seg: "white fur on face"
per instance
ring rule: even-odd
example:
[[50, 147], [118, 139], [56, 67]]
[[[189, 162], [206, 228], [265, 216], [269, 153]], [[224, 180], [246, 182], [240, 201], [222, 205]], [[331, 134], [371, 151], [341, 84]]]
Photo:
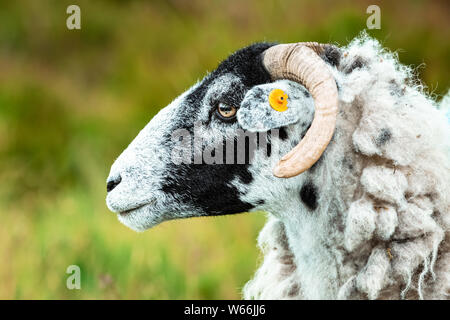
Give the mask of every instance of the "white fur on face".
[[161, 191], [161, 186], [168, 173], [166, 167], [170, 163], [171, 149], [165, 142], [167, 138], [167, 129], [172, 127], [177, 116], [178, 111], [184, 98], [188, 91], [159, 112], [141, 131], [137, 136], [116, 160], [112, 166], [108, 180], [121, 176], [122, 180], [118, 186], [108, 193], [106, 201], [109, 209], [118, 214], [119, 221], [136, 231], [143, 231], [166, 220], [177, 218], [180, 214], [180, 210], [184, 209], [188, 212], [190, 208], [185, 208], [173, 198]]

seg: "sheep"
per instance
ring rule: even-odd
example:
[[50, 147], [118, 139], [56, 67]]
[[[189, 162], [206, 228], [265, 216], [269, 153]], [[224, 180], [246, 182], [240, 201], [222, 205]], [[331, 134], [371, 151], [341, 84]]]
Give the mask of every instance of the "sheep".
[[[110, 210], [117, 213], [119, 221], [138, 232], [168, 220], [199, 216], [212, 216], [253, 211], [267, 211], [268, 220], [257, 239], [263, 255], [263, 261], [252, 279], [243, 288], [244, 299], [448, 299], [450, 291], [450, 127], [444, 113], [449, 99], [444, 99], [441, 106], [427, 94], [411, 68], [400, 64], [396, 55], [383, 48], [377, 40], [362, 34], [343, 47], [305, 43], [290, 46], [258, 43], [235, 52], [210, 73], [158, 113], [115, 161], [107, 181], [107, 204]], [[243, 131], [248, 136], [255, 133], [259, 142], [255, 148], [244, 147], [245, 162], [221, 161], [225, 159], [237, 160], [242, 148], [227, 149], [223, 146], [235, 146]], [[208, 165], [197, 155], [206, 153], [217, 161]], [[179, 157], [173, 156], [186, 148], [193, 151]], [[294, 66], [285, 71], [282, 66], [294, 62]]]

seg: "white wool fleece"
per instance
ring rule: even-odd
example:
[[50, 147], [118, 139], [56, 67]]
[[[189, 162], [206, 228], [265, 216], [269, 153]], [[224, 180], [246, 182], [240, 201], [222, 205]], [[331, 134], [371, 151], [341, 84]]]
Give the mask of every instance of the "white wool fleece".
[[242, 290], [245, 299], [448, 299], [450, 294], [450, 126], [446, 114], [449, 108], [448, 95], [442, 101], [440, 106], [426, 93], [411, 68], [400, 64], [397, 55], [382, 48], [379, 42], [363, 34], [341, 49], [339, 65], [329, 67], [337, 82], [339, 93], [339, 111], [335, 135], [316, 167], [301, 174], [301, 181], [309, 181], [320, 189], [317, 208], [312, 212], [287, 195], [283, 205], [268, 207], [269, 219], [259, 237], [259, 244], [263, 253], [263, 262], [252, 280]]

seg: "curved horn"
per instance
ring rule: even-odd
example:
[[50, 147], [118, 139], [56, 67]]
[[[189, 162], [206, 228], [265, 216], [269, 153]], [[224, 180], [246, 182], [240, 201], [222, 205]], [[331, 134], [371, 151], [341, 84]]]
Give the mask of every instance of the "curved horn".
[[301, 83], [312, 95], [315, 105], [314, 119], [306, 134], [299, 144], [283, 157], [273, 170], [273, 174], [278, 177], [287, 178], [295, 176], [310, 168], [320, 157], [328, 145], [333, 135], [335, 127], [338, 108], [338, 96], [336, 84], [334, 78], [328, 69], [325, 63], [319, 56], [328, 45], [311, 42], [304, 43], [282, 44], [271, 47], [264, 51], [262, 59], [264, 66], [271, 76], [272, 80], [287, 79]]

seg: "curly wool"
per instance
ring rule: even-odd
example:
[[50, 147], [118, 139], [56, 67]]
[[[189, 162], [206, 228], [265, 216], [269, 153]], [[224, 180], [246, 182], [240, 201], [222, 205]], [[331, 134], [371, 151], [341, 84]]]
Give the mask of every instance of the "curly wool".
[[[379, 42], [363, 34], [341, 49], [342, 55], [337, 67], [330, 67], [339, 88], [339, 112], [335, 136], [314, 173], [309, 173], [312, 179], [322, 185], [328, 182], [327, 195], [321, 196], [317, 216], [328, 217], [327, 234], [335, 242], [326, 249], [335, 257], [337, 268], [336, 289], [331, 298], [344, 299], [447, 299], [450, 292], [450, 127], [445, 115], [448, 109], [449, 96], [443, 99], [440, 107], [424, 90], [411, 68], [400, 64], [397, 55], [382, 48]], [[275, 215], [269, 215], [269, 220], [257, 240], [263, 252], [263, 261], [252, 280], [247, 283], [243, 291], [245, 299], [288, 299], [311, 298], [313, 289], [302, 281], [301, 260], [295, 260], [296, 252], [286, 232], [288, 225]], [[307, 260], [321, 260], [318, 256]]]

